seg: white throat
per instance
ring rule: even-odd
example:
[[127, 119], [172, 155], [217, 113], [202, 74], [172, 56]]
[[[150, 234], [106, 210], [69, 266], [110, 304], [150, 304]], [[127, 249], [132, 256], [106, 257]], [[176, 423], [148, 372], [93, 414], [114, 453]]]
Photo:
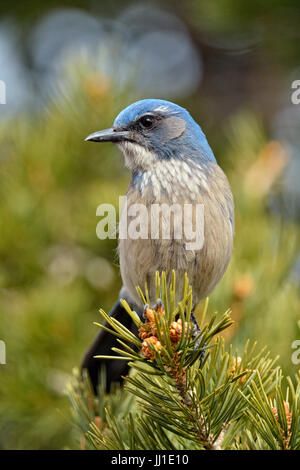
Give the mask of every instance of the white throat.
[[125, 165], [128, 169], [133, 170], [137, 169], [146, 170], [150, 170], [153, 166], [157, 159], [156, 155], [152, 152], [147, 150], [139, 144], [131, 142], [122, 142], [117, 144], [120, 149], [124, 155], [125, 161]]

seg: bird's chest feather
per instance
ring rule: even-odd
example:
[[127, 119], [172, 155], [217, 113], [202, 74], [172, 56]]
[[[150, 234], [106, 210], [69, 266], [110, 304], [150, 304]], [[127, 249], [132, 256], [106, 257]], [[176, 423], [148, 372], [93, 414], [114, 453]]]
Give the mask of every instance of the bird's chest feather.
[[[150, 292], [155, 289], [153, 283], [155, 270], [165, 271], [169, 277], [173, 268], [179, 273], [187, 272], [192, 283], [198, 272], [202, 272], [206, 265], [211, 269], [212, 262], [216, 267], [216, 271], [222, 271], [231, 250], [233, 229], [230, 225], [230, 218], [234, 216], [230, 189], [225, 176], [217, 165], [209, 170], [191, 168], [184, 162], [179, 162], [175, 165], [166, 165], [158, 164], [154, 170], [135, 175], [132, 180], [127, 192], [127, 200], [122, 213], [120, 224], [119, 252], [121, 273], [124, 284], [134, 297], [136, 284], [143, 287], [145, 282], [150, 286]], [[186, 248], [189, 241], [185, 230], [187, 223], [191, 223], [191, 229], [194, 234], [198, 230], [203, 230], [203, 247], [196, 250]], [[224, 237], [224, 231], [228, 233], [222, 255], [212, 242], [217, 239], [219, 231]], [[196, 223], [196, 216], [197, 206], [203, 207], [203, 223], [199, 228]], [[214, 275], [212, 272], [205, 281], [204, 291]]]

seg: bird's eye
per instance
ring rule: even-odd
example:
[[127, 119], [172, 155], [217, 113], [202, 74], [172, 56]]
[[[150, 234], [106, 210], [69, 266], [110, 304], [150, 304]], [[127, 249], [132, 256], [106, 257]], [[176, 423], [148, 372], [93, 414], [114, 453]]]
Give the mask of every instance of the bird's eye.
[[149, 129], [154, 126], [155, 118], [153, 116], [149, 115], [144, 115], [146, 116], [141, 117], [139, 121], [139, 122], [143, 128]]

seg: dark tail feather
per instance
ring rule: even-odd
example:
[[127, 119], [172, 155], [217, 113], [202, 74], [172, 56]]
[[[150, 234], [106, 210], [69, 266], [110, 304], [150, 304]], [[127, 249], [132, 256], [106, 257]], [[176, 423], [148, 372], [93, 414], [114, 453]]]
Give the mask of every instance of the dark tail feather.
[[[106, 376], [106, 391], [109, 392], [111, 387], [111, 382], [122, 382], [122, 376], [127, 375], [129, 368], [126, 361], [122, 360], [103, 360], [95, 358], [94, 356], [101, 355], [110, 355], [117, 356], [119, 355], [110, 349], [113, 347], [120, 347], [116, 337], [104, 330], [101, 330], [86, 353], [85, 354], [82, 364], [81, 369], [88, 371], [92, 385], [96, 394], [99, 381], [99, 372], [101, 367], [105, 366]], [[137, 330], [135, 325], [130, 317], [126, 312], [119, 300], [114, 306], [110, 312], [110, 316], [116, 319], [131, 331], [136, 333]]]

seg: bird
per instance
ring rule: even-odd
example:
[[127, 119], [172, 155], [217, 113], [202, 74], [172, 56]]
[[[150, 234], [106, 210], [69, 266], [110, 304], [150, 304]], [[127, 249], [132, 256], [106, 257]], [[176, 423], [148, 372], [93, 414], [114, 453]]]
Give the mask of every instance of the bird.
[[[155, 303], [155, 271], [164, 272], [169, 283], [174, 269], [176, 273], [176, 291], [179, 292], [186, 272], [193, 291], [193, 312], [197, 303], [211, 293], [223, 276], [232, 256], [234, 233], [234, 200], [228, 179], [218, 163], [203, 131], [186, 109], [169, 101], [158, 99], [142, 99], [128, 106], [117, 116], [111, 128], [92, 133], [85, 140], [91, 142], [111, 142], [116, 144], [123, 154], [125, 165], [132, 173], [126, 195], [127, 201], [127, 210], [122, 212], [119, 224], [119, 234], [128, 224], [130, 220], [128, 207], [142, 205], [147, 209], [148, 236], [119, 236], [118, 249], [121, 276], [123, 285], [118, 300], [109, 314], [134, 332], [136, 328], [121, 304], [119, 299], [125, 299], [142, 318], [143, 306], [135, 288], [147, 284], [151, 303]], [[106, 372], [106, 388], [108, 392], [113, 382], [122, 382], [122, 377], [128, 373], [128, 365], [123, 361], [98, 359], [94, 356], [112, 354], [111, 348], [116, 345], [116, 338], [102, 329], [86, 353], [82, 362], [82, 370], [88, 371], [95, 392], [97, 392], [100, 368], [105, 364]], [[162, 222], [155, 237], [151, 237], [149, 219], [153, 223], [150, 212], [156, 206], [190, 208], [189, 217], [179, 219], [173, 214], [173, 225], [168, 237], [164, 236], [163, 224], [171, 221], [162, 213]], [[184, 232], [184, 223], [190, 223], [196, 234], [201, 229], [195, 224], [197, 207], [203, 207], [203, 242], [197, 246], [187, 243], [191, 240]]]

